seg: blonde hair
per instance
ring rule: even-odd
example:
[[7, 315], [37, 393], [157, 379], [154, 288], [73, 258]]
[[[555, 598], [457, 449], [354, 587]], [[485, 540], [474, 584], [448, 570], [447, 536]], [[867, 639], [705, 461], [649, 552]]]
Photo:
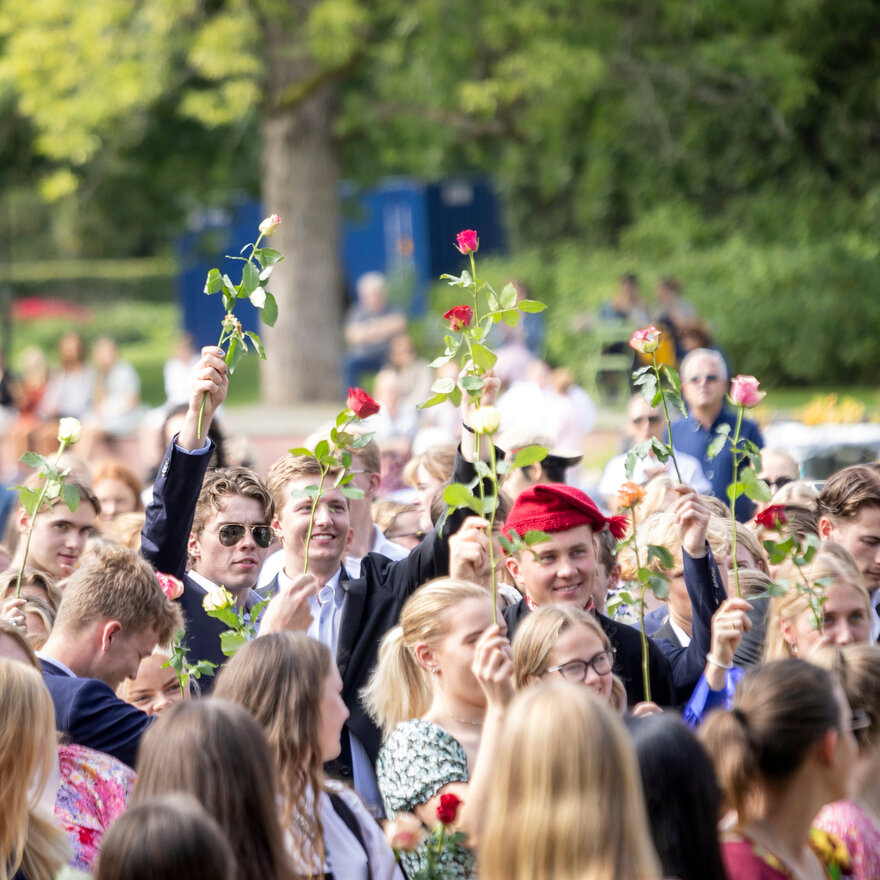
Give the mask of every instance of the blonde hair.
[[432, 700], [432, 689], [429, 674], [415, 658], [415, 646], [422, 641], [431, 646], [437, 646], [448, 632], [453, 609], [463, 601], [470, 599], [490, 600], [486, 589], [475, 584], [450, 578], [439, 578], [425, 584], [408, 599], [401, 612], [399, 625], [388, 631], [381, 642], [377, 665], [361, 695], [363, 704], [386, 738], [400, 722], [420, 717], [427, 712]]
[[405, 465], [402, 475], [403, 480], [408, 486], [416, 487], [418, 480], [418, 468], [423, 467], [431, 477], [446, 484], [451, 480], [455, 461], [456, 451], [454, 446], [448, 445], [430, 447], [420, 454], [411, 458]]
[[[682, 550], [679, 526], [674, 512], [670, 510], [655, 512], [639, 525], [638, 538], [641, 565], [655, 572], [663, 572], [663, 568], [656, 558], [647, 564], [647, 545], [661, 545], [667, 547], [674, 559], [674, 567], [682, 568]], [[707, 538], [716, 560], [724, 560], [729, 552], [728, 525], [726, 521], [710, 514], [707, 534]], [[638, 567], [636, 563], [635, 555], [630, 547], [626, 547], [617, 555], [623, 580], [638, 580]]]
[[45, 787], [53, 765], [56, 743], [54, 711], [51, 698], [38, 671], [23, 663], [0, 658], [0, 716], [5, 720], [0, 729], [0, 766], [4, 767], [0, 780], [0, 880], [9, 880], [20, 868], [30, 880], [51, 880], [70, 857], [70, 845], [64, 832], [59, 828], [31, 802], [31, 785], [38, 793]]
[[774, 597], [769, 604], [764, 651], [764, 661], [777, 660], [793, 656], [790, 645], [783, 639], [782, 620], [791, 621], [810, 608], [809, 598], [806, 593], [796, 588], [795, 583], [800, 582], [806, 577], [811, 587], [824, 578], [831, 578], [831, 586], [841, 582], [854, 588], [864, 600], [866, 611], [870, 617], [871, 608], [870, 597], [857, 567], [851, 555], [841, 546], [833, 542], [823, 542], [810, 564], [803, 568], [803, 574], [791, 561], [777, 571], [776, 579], [789, 579], [790, 587], [783, 596]]
[[[527, 686], [530, 678], [540, 678], [548, 668], [550, 654], [561, 634], [577, 626], [584, 627], [599, 639], [605, 651], [612, 647], [608, 637], [593, 615], [584, 610], [566, 605], [549, 605], [533, 610], [517, 628], [513, 643], [514, 681], [517, 691]], [[626, 691], [618, 676], [612, 676], [612, 691], [609, 702], [619, 713], [626, 708]]]
[[[291, 496], [288, 484], [293, 480], [305, 477], [313, 477], [317, 486], [321, 476], [321, 465], [314, 457], [305, 455], [293, 455], [288, 453], [282, 456], [271, 465], [267, 475], [267, 488], [272, 497], [275, 510], [280, 514], [286, 503]], [[331, 469], [325, 486], [333, 485], [339, 473], [339, 469]]]
[[125, 547], [109, 544], [95, 548], [81, 558], [79, 566], [69, 578], [56, 618], [56, 627], [72, 634], [80, 632], [91, 623], [98, 620], [117, 620], [127, 632], [138, 632], [155, 629], [158, 643], [170, 643], [175, 632], [183, 627], [181, 610], [167, 598], [161, 589], [154, 570], [146, 560]]
[[[767, 554], [756, 531], [746, 525], [738, 524], [737, 529], [737, 543], [747, 549], [756, 564], [750, 567], [769, 575], [769, 562]], [[733, 553], [732, 547], [733, 527], [730, 520], [723, 520], [726, 524], [731, 551]], [[736, 560], [732, 559], [732, 565], [736, 565]]]
[[141, 547], [141, 535], [145, 522], [146, 517], [143, 510], [122, 514], [103, 526], [103, 536], [135, 551], [139, 551]]
[[[53, 577], [40, 569], [26, 567], [22, 573], [21, 588], [34, 587], [45, 592], [46, 596], [45, 600], [53, 612], [57, 613], [62, 597], [62, 592], [57, 586]], [[0, 595], [8, 598], [14, 595], [16, 582], [18, 577], [18, 568], [10, 568], [0, 574]]]
[[624, 725], [608, 706], [587, 689], [565, 682], [554, 682], [524, 689], [515, 699], [508, 712], [500, 739], [492, 788], [489, 795], [479, 857], [481, 880], [510, 880], [517, 877], [538, 880], [659, 880], [660, 866], [650, 839], [638, 765]]

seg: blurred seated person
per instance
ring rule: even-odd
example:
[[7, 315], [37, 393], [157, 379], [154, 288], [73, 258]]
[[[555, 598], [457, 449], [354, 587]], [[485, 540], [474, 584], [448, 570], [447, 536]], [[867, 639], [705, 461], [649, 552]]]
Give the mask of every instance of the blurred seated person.
[[641, 296], [638, 278], [634, 273], [627, 273], [620, 277], [617, 291], [614, 297], [601, 305], [600, 314], [600, 320], [626, 325], [636, 329], [650, 323], [649, 312]]
[[17, 477], [20, 457], [33, 445], [29, 439], [31, 431], [40, 424], [38, 409], [48, 384], [48, 367], [43, 349], [34, 345], [24, 349], [19, 359], [20, 375], [16, 388], [17, 408], [17, 417], [4, 433], [3, 476], [14, 481]]
[[144, 511], [144, 506], [140, 497], [144, 487], [133, 471], [120, 461], [112, 460], [105, 460], [96, 464], [92, 478], [93, 489], [101, 507], [98, 523], [103, 532], [109, 523], [123, 514]]
[[435, 494], [451, 481], [455, 458], [455, 445], [431, 447], [408, 461], [403, 470], [403, 481], [415, 490], [413, 504], [419, 514], [421, 530], [428, 532], [432, 527], [431, 507]]
[[686, 323], [696, 317], [696, 312], [693, 306], [681, 297], [681, 283], [675, 279], [666, 277], [660, 280], [657, 284], [655, 290], [659, 307], [659, 311], [656, 322], [668, 329], [673, 341], [675, 349], [675, 362], [679, 362], [687, 352], [681, 345], [680, 340], [681, 332]]
[[92, 356], [95, 367], [95, 382], [91, 408], [84, 421], [84, 430], [82, 442], [83, 454], [89, 456], [103, 445], [110, 445], [115, 438], [132, 435], [137, 429], [143, 414], [140, 404], [140, 378], [132, 364], [119, 360], [117, 345], [111, 337], [101, 336], [94, 344]]
[[706, 324], [698, 318], [683, 321], [679, 329], [678, 344], [682, 353], [680, 360], [689, 352], [700, 348], [709, 349], [715, 348], [713, 337]]
[[[638, 459], [631, 479], [626, 474], [627, 452], [614, 457], [606, 464], [599, 486], [599, 492], [608, 509], [616, 510], [616, 498], [621, 485], [629, 479], [641, 485], [660, 475], [676, 476], [672, 461], [661, 462], [651, 450], [645, 458]], [[665, 432], [665, 422], [661, 406], [654, 407], [640, 394], [634, 394], [630, 400], [627, 411], [627, 434], [631, 441], [630, 448], [654, 439], [662, 440]], [[683, 483], [692, 486], [700, 494], [711, 493], [711, 485], [705, 476], [700, 462], [694, 457], [676, 450], [676, 457]]]
[[529, 446], [543, 447], [548, 450], [543, 459], [530, 465], [512, 470], [506, 475], [503, 485], [504, 491], [513, 502], [525, 490], [539, 484], [554, 483], [565, 483], [567, 470], [579, 464], [583, 456], [574, 452], [553, 451], [553, 442], [551, 438], [535, 428], [522, 428], [504, 432], [499, 438], [499, 445], [504, 450], [505, 458], [513, 458], [519, 450]]
[[347, 388], [359, 386], [363, 374], [379, 371], [388, 360], [391, 340], [406, 330], [406, 317], [387, 302], [386, 278], [381, 272], [368, 272], [357, 280], [357, 302], [349, 311], [346, 317], [344, 333], [348, 350], [343, 359], [343, 393], [347, 393]]
[[415, 410], [417, 406], [429, 397], [433, 373], [426, 360], [418, 357], [412, 341], [408, 334], [402, 333], [395, 336], [390, 343], [388, 361], [383, 369], [392, 372], [396, 377], [402, 408]]

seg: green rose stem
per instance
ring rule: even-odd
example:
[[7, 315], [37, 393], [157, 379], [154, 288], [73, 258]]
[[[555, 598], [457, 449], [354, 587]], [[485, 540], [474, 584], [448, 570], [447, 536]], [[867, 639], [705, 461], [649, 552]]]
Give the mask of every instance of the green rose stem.
[[[230, 334], [230, 324], [234, 318], [233, 313], [230, 309], [226, 314], [223, 321], [222, 328], [218, 344], [218, 348], [222, 346]], [[207, 392], [203, 394], [199, 414], [197, 428], [197, 438], [202, 440], [202, 429], [203, 419], [207, 398]], [[251, 264], [257, 249], [265, 233], [261, 231], [255, 243], [251, 245], [251, 252], [244, 265]]]
[[731, 502], [732, 534], [732, 561], [736, 594], [737, 598], [741, 598], [740, 580], [736, 558], [737, 546], [737, 521], [735, 511], [735, 506], [737, 498], [738, 470], [738, 446], [744, 411], [744, 407], [739, 404], [737, 419], [732, 448], [733, 472], [733, 488]]
[[652, 367], [656, 378], [658, 390], [660, 388], [660, 396], [667, 428], [667, 434], [669, 441], [668, 445], [671, 459], [674, 467], [679, 484], [683, 484], [683, 482], [676, 458], [672, 441], [671, 422], [665, 395], [662, 390], [661, 377], [658, 364], [655, 353], [651, 351]]
[[[642, 671], [644, 692], [646, 701], [651, 701], [651, 696], [648, 659], [649, 660], [647, 637], [645, 631], [645, 584], [640, 580], [639, 606], [640, 636], [642, 651]], [[633, 531], [632, 536], [632, 545], [635, 558], [637, 571], [641, 568], [637, 540], [636, 518], [634, 507], [630, 507], [630, 511]]]
[[[310, 544], [318, 502], [322, 496], [325, 481], [331, 466], [319, 462], [321, 469], [321, 478], [315, 494], [312, 500], [309, 522], [306, 538], [305, 547], [303, 573], [308, 573], [308, 567]], [[353, 414], [345, 423], [342, 428], [342, 433], [345, 433], [347, 429], [357, 417]]]
[[[486, 434], [489, 441], [490, 471], [490, 479], [493, 485], [495, 503], [493, 505], [488, 515], [490, 525], [489, 534], [489, 553], [493, 623], [497, 626], [497, 589], [495, 569], [494, 538], [494, 528], [498, 494], [498, 486], [496, 466], [496, 459], [493, 434]], [[481, 447], [483, 435], [477, 432], [476, 437], [476, 458], [481, 460]], [[482, 509], [485, 510], [485, 491], [484, 482], [481, 478], [479, 482], [479, 487]]]
[[[25, 543], [24, 553], [21, 565], [17, 574], [16, 585], [15, 598], [19, 599], [21, 595], [21, 586], [23, 574], [27, 561], [29, 549], [36, 518], [42, 508], [45, 498], [48, 486], [48, 481], [44, 480], [42, 488], [32, 515], [30, 521]], [[61, 457], [68, 443], [66, 439], [59, 439], [59, 448], [56, 455], [54, 463], [56, 470]]]

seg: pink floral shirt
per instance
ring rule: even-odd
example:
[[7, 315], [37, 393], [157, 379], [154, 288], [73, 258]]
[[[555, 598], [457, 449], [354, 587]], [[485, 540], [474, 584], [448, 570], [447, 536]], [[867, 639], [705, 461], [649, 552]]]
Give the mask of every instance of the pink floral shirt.
[[849, 853], [854, 877], [858, 880], [877, 880], [880, 876], [880, 828], [868, 814], [852, 801], [843, 800], [826, 805], [817, 816], [813, 824], [817, 827], [834, 834], [843, 841]]
[[70, 865], [80, 870], [91, 871], [98, 854], [103, 835], [113, 822], [127, 807], [136, 778], [135, 772], [125, 764], [112, 756], [78, 745], [59, 745], [58, 750], [61, 777], [56, 797], [54, 814], [69, 836], [74, 847], [74, 857]]

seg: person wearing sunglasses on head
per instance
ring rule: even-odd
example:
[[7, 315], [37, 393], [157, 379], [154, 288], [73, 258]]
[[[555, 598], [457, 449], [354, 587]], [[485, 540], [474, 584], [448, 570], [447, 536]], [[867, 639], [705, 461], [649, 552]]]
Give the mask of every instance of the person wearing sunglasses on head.
[[[227, 661], [221, 646], [221, 634], [229, 627], [207, 614], [202, 604], [205, 596], [222, 586], [235, 598], [236, 607], [246, 615], [261, 599], [255, 589], [262, 565], [276, 538], [272, 524], [275, 513], [275, 500], [256, 472], [244, 467], [218, 468], [205, 475], [214, 447], [213, 441], [198, 438], [199, 412], [205, 399], [201, 436], [207, 439], [209, 426], [228, 389], [228, 376], [221, 349], [206, 347], [195, 369], [191, 395], [181, 432], [170, 443], [157, 476], [142, 535], [142, 553], [158, 571], [173, 575], [184, 582], [183, 592], [177, 600], [185, 616], [184, 646], [188, 649], [190, 662], [206, 660], [220, 666]], [[311, 621], [307, 598], [314, 590], [314, 578], [302, 575], [262, 614], [260, 632], [286, 628], [306, 629]], [[199, 682], [203, 694], [211, 690], [215, 678], [204, 675]]]
[[[661, 463], [651, 451], [645, 459], [638, 459], [631, 478], [626, 475], [627, 453], [620, 454], [609, 460], [605, 467], [599, 486], [599, 493], [608, 510], [616, 510], [618, 493], [622, 484], [630, 479], [642, 486], [654, 477], [663, 474], [675, 475], [671, 460]], [[654, 407], [639, 392], [631, 398], [627, 411], [627, 436], [631, 441], [630, 448], [654, 438], [663, 439], [665, 423], [661, 407]], [[675, 454], [684, 484], [692, 486], [698, 494], [710, 494], [712, 489], [703, 472], [702, 466], [696, 458], [676, 449]]]
[[[729, 385], [727, 367], [723, 356], [717, 351], [709, 349], [696, 349], [688, 354], [682, 362], [680, 370], [683, 396], [688, 410], [687, 417], [673, 424], [671, 434], [674, 448], [697, 458], [702, 465], [704, 474], [711, 484], [714, 496], [728, 504], [727, 488], [733, 481], [733, 459], [730, 443], [726, 443], [714, 459], [707, 456], [708, 448], [722, 426], [727, 424], [732, 432], [736, 427], [737, 412], [724, 404]], [[760, 449], [765, 444], [757, 423], [743, 417], [740, 432], [741, 441], [749, 441]], [[736, 501], [735, 511], [737, 520], [746, 523], [754, 514], [754, 504], [743, 494]]]

